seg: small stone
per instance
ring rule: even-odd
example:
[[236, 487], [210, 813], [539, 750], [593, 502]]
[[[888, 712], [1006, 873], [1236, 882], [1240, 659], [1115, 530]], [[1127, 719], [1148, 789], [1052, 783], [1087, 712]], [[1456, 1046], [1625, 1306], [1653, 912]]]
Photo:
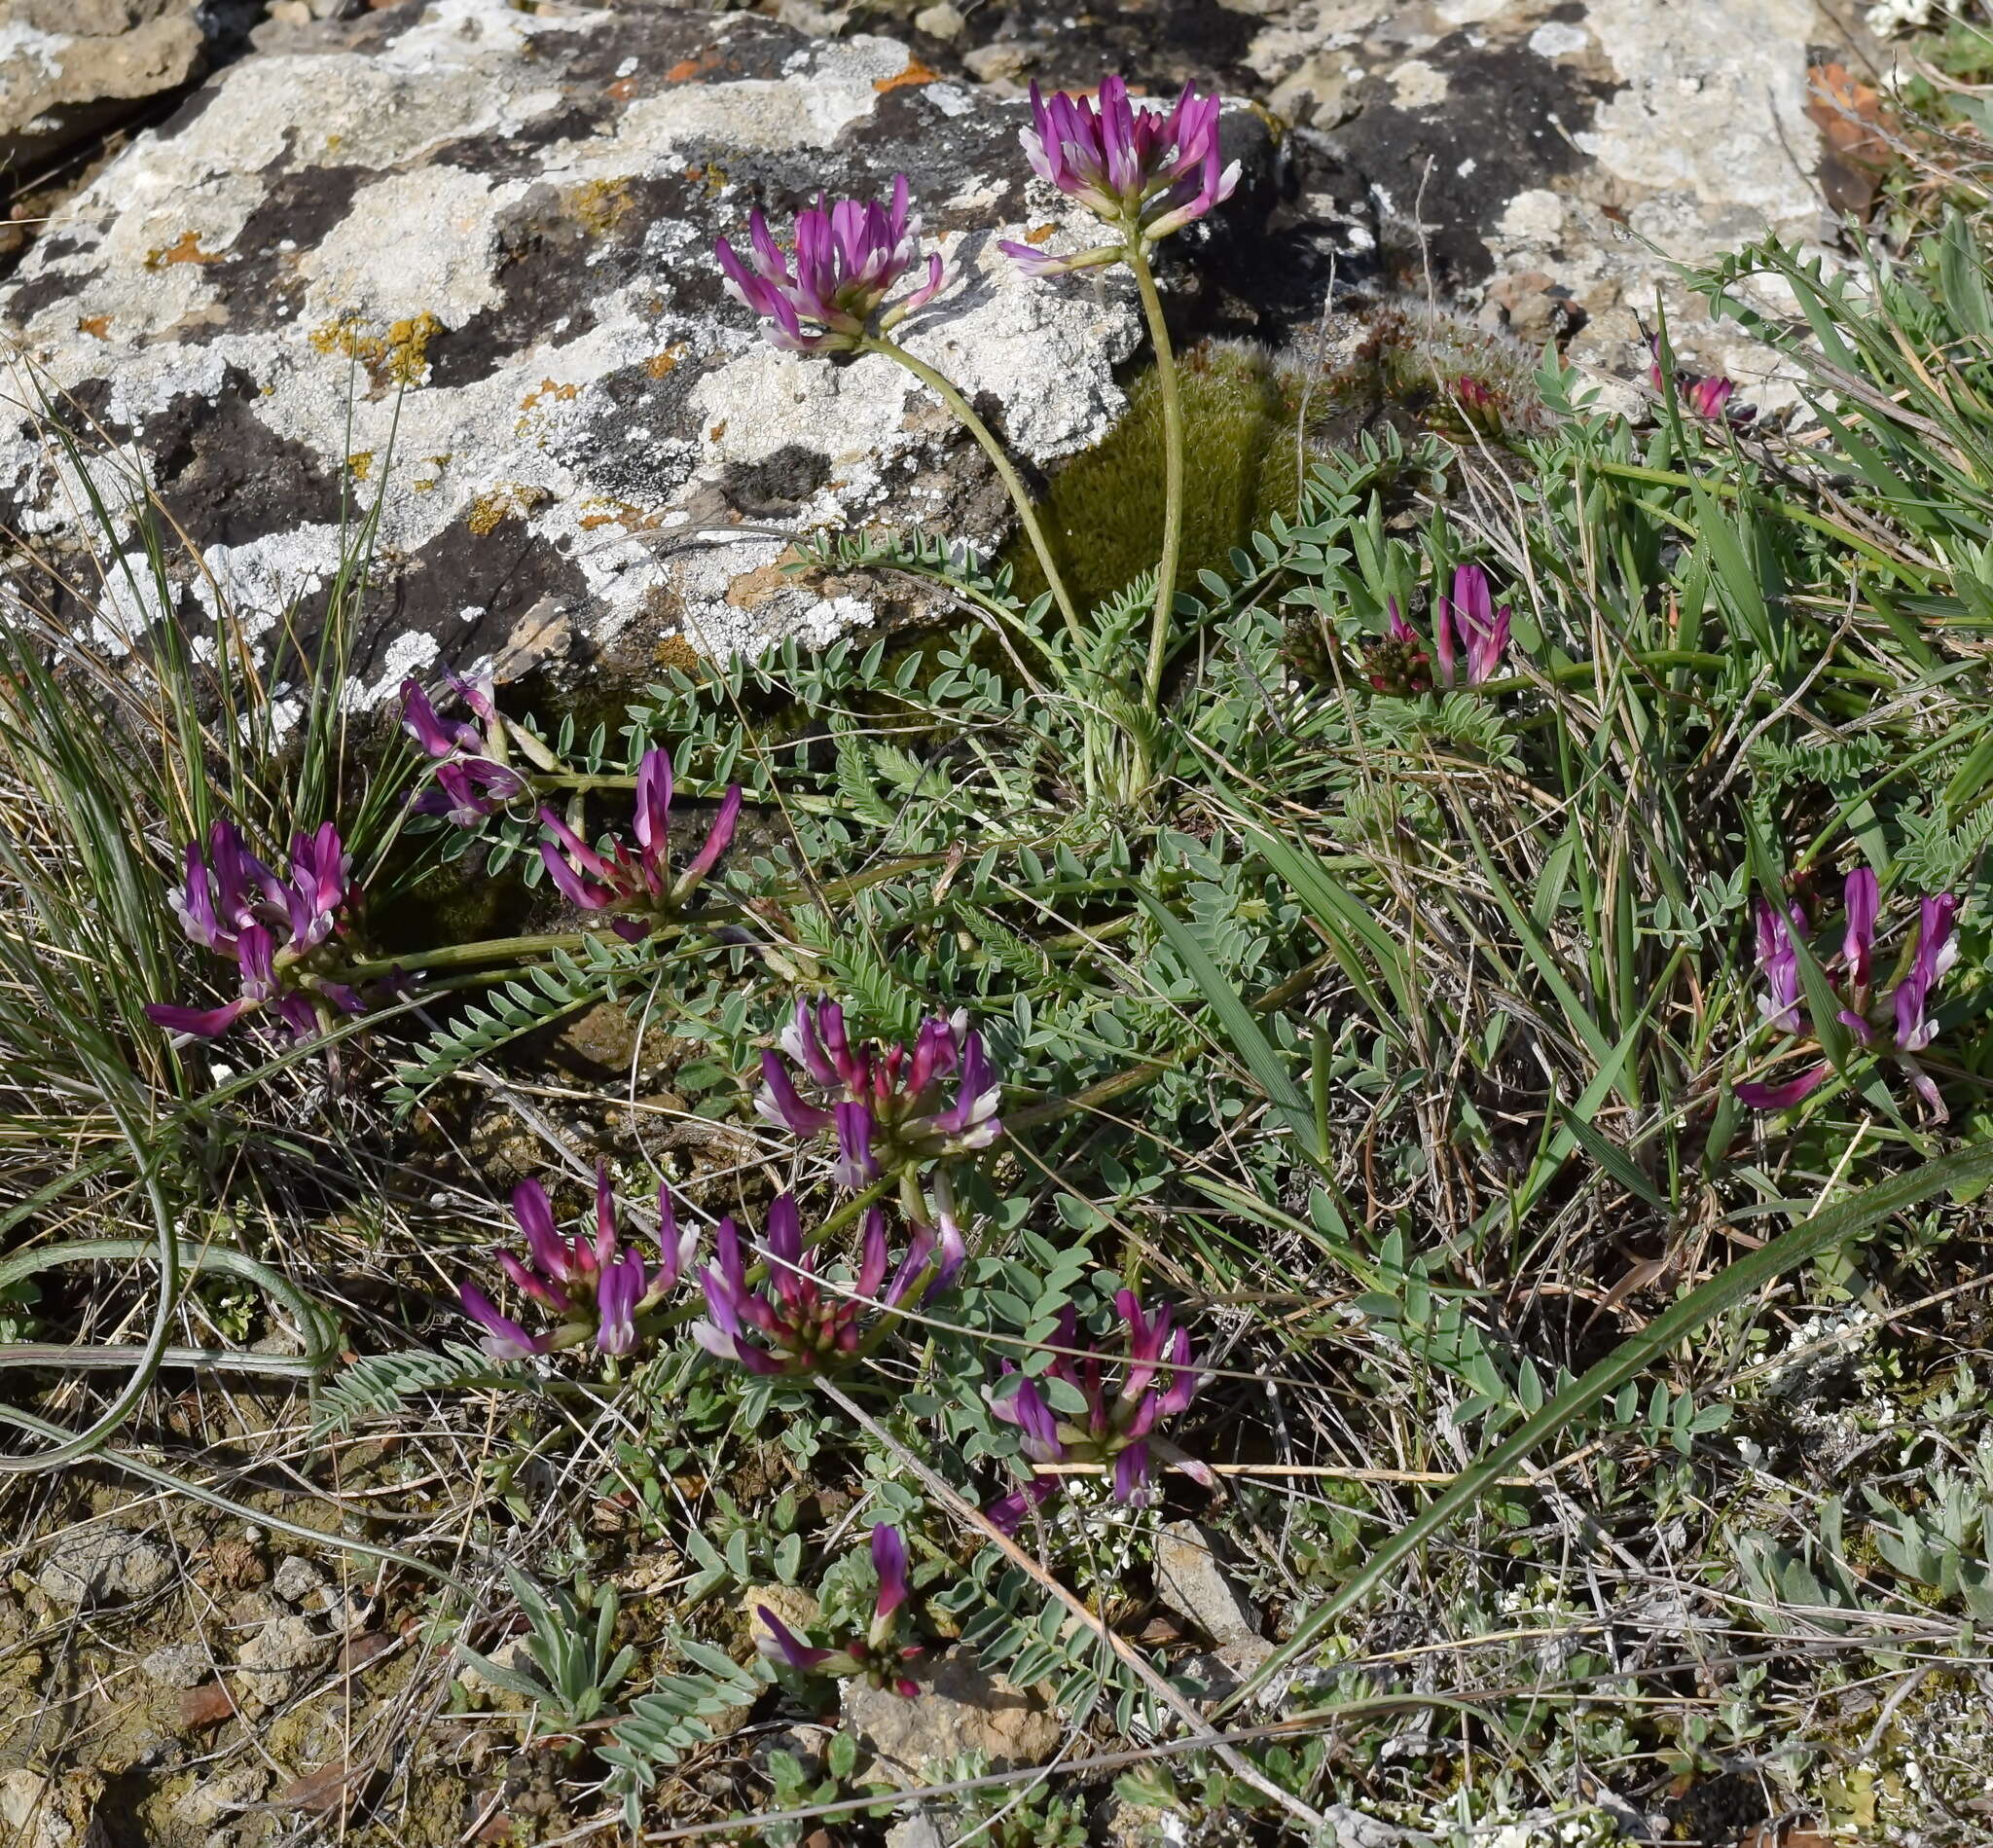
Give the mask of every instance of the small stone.
[[141, 1659], [140, 1670], [151, 1680], [162, 1686], [184, 1689], [196, 1686], [211, 1673], [213, 1667], [208, 1650], [197, 1641], [180, 1641], [160, 1646]]
[[1031, 54], [1027, 48], [1013, 43], [998, 42], [977, 48], [963, 54], [962, 63], [978, 81], [993, 84], [1016, 80], [1031, 62]]
[[895, 1773], [918, 1774], [926, 1766], [972, 1751], [987, 1754], [994, 1771], [1041, 1764], [1058, 1749], [1063, 1730], [1040, 1692], [1021, 1689], [1001, 1675], [986, 1671], [969, 1649], [959, 1644], [931, 1661], [917, 1660], [908, 1666], [920, 1689], [911, 1699], [856, 1680], [843, 1683], [843, 1709], [846, 1722], [861, 1743]]
[[269, 1570], [258, 1549], [256, 1540], [246, 1537], [226, 1536], [215, 1540], [209, 1549], [205, 1570], [212, 1582], [221, 1588], [239, 1589], [263, 1582], [269, 1576]]
[[237, 1649], [238, 1685], [245, 1708], [275, 1708], [287, 1699], [332, 1652], [333, 1642], [303, 1616], [288, 1615], [268, 1622]]
[[25, 1768], [0, 1772], [0, 1825], [6, 1826], [9, 1848], [86, 1848], [95, 1835], [93, 1822], [96, 1805], [103, 1793], [104, 1780], [93, 1772], [72, 1772], [55, 1778]]
[[272, 1589], [289, 1604], [303, 1608], [327, 1582], [325, 1574], [314, 1562], [303, 1555], [291, 1554], [279, 1561], [272, 1580]]
[[55, 1603], [72, 1608], [90, 1604], [127, 1601], [145, 1597], [166, 1583], [175, 1570], [171, 1555], [154, 1540], [122, 1528], [95, 1526], [58, 1542], [44, 1565], [36, 1583]]
[[819, 1616], [819, 1606], [815, 1596], [799, 1587], [777, 1584], [747, 1587], [740, 1596], [739, 1607], [748, 1625], [751, 1638], [758, 1649], [773, 1651], [777, 1647], [775, 1636], [760, 1617], [759, 1611], [764, 1607], [791, 1630], [800, 1634]]
[[193, 1787], [172, 1806], [174, 1820], [207, 1830], [261, 1798], [272, 1777], [268, 1767], [258, 1762], [228, 1769]]
[[957, 1838], [955, 1831], [947, 1828], [928, 1810], [921, 1809], [896, 1824], [886, 1832], [886, 1848], [950, 1848]]
[[914, 15], [913, 23], [916, 29], [939, 40], [950, 41], [960, 36], [965, 26], [965, 17], [948, 0], [939, 0], [938, 4], [928, 6]]
[[1155, 1575], [1158, 1593], [1170, 1608], [1192, 1621], [1220, 1645], [1244, 1638], [1258, 1639], [1260, 1615], [1218, 1564], [1219, 1537], [1211, 1529], [1189, 1520], [1166, 1524], [1158, 1538], [1155, 1554]]

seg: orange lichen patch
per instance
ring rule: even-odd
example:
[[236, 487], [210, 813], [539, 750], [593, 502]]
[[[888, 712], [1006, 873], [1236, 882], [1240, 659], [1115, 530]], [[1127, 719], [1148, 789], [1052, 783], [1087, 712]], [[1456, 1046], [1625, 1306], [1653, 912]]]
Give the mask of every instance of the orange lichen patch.
[[173, 265], [186, 264], [211, 265], [226, 261], [226, 253], [203, 251], [200, 246], [200, 233], [188, 229], [172, 245], [149, 249], [143, 266], [150, 271]]
[[587, 510], [580, 518], [577, 525], [584, 530], [596, 530], [608, 525], [620, 525], [630, 531], [646, 530], [656, 525], [656, 517], [630, 503], [614, 499], [593, 498], [581, 504]]
[[688, 82], [716, 67], [719, 61], [717, 53], [707, 53], [695, 58], [686, 58], [671, 66], [664, 75], [664, 82], [674, 84]]
[[1024, 235], [1023, 241], [1034, 246], [1042, 244], [1049, 239], [1056, 228], [1052, 224], [1028, 230]]
[[113, 317], [107, 313], [93, 316], [79, 317], [76, 324], [78, 332], [99, 340], [107, 340], [109, 327]]
[[708, 428], [707, 435], [708, 440], [716, 443], [723, 437], [728, 426], [727, 419], [722, 419]]
[[550, 378], [543, 378], [540, 385], [527, 393], [521, 401], [522, 411], [531, 411], [545, 398], [552, 398], [561, 402], [572, 401], [578, 394], [581, 385], [573, 382], [558, 382]]
[[682, 341], [674, 343], [663, 351], [653, 356], [645, 362], [646, 374], [653, 379], [662, 379], [675, 370], [689, 350], [688, 343]]
[[1825, 149], [1819, 177], [1831, 208], [1866, 216], [1874, 203], [1882, 175], [1898, 158], [1894, 142], [1895, 125], [1876, 88], [1856, 78], [1838, 61], [1810, 67], [1806, 113], [1821, 133]]
[[419, 383], [427, 363], [428, 343], [448, 330], [430, 311], [391, 323], [383, 333], [373, 333], [362, 316], [347, 309], [313, 331], [308, 338], [313, 347], [322, 354], [345, 356], [361, 365], [378, 392], [392, 384], [407, 386]]
[[606, 86], [603, 93], [612, 100], [618, 102], [626, 102], [632, 100], [637, 92], [637, 84], [634, 77], [617, 80]]
[[885, 93], [903, 87], [925, 85], [939, 80], [939, 74], [916, 59], [911, 59], [901, 72], [889, 77], [874, 80], [873, 87], [876, 92]]
[[594, 180], [570, 190], [566, 198], [566, 211], [592, 236], [603, 236], [634, 209], [634, 202], [628, 178]]

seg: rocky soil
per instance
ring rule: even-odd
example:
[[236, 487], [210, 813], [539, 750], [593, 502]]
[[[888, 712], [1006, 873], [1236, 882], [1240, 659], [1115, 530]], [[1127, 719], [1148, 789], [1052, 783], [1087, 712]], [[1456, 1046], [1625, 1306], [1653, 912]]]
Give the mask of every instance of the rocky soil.
[[[1828, 147], [1808, 72], [1869, 51], [1806, 0], [1132, 0], [1076, 16], [1037, 4], [711, 12], [667, 4], [420, 0], [366, 8], [279, 0], [232, 62], [248, 13], [167, 0], [0, 0], [0, 144], [17, 169], [78, 156], [95, 134], [199, 84], [59, 204], [0, 292], [17, 366], [0, 435], [0, 515], [26, 544], [102, 556], [85, 487], [101, 495], [127, 549], [147, 492], [190, 541], [176, 621], [232, 611], [272, 663], [293, 607], [314, 614], [370, 507], [380, 511], [349, 699], [375, 704], [407, 672], [494, 657], [502, 673], [640, 671], [664, 646], [723, 653], [792, 635], [816, 643], [896, 613], [876, 583], [798, 581], [778, 568], [792, 532], [906, 520], [994, 543], [1007, 517], [980, 459], [926, 396], [876, 358], [843, 366], [774, 351], [718, 285], [709, 247], [758, 204], [779, 219], [818, 191], [872, 193], [903, 169], [961, 277], [909, 344], [957, 378], [1040, 470], [1097, 444], [1124, 408], [1138, 321], [1118, 284], [1021, 281], [996, 239], [1083, 236], [1016, 150], [1028, 81], [1081, 83], [1118, 66], [1155, 90], [1195, 78], [1238, 97], [1226, 128], [1250, 176], [1224, 215], [1178, 249], [1165, 280], [1180, 328], [1306, 348], [1332, 279], [1349, 313], [1429, 292], [1533, 348], [1554, 339], [1605, 392], [1633, 396], [1657, 296], [1689, 364], [1736, 374], [1755, 402], [1780, 402], [1760, 353], [1706, 322], [1670, 269], [1768, 230], [1822, 248], [1864, 180]], [[44, 1484], [0, 1557], [0, 1823], [33, 1848], [135, 1842], [231, 1847], [334, 1831], [354, 1779], [406, 1773], [400, 1841], [543, 1839], [566, 1829], [549, 1751], [477, 1717], [513, 1699], [454, 1670], [424, 1626], [421, 1586], [343, 1570], [337, 1552], [102, 1487]], [[1049, 1757], [1061, 1733], [1035, 1699], [952, 1658], [932, 1666], [932, 1701], [851, 1713], [883, 1758], [911, 1763], [974, 1733], [996, 1759]], [[1199, 1529], [1172, 1534], [1166, 1599], [1209, 1643], [1214, 1691], [1260, 1659], [1266, 1641]], [[339, 1502], [253, 1484], [274, 1517], [367, 1532], [370, 1484], [414, 1508], [424, 1473], [460, 1458], [342, 1456]], [[303, 1455], [301, 1408], [242, 1403], [212, 1442]], [[153, 613], [119, 599], [115, 574], [94, 634], [115, 654]], [[49, 406], [82, 435], [89, 483], [49, 432]], [[654, 1561], [632, 1566], [632, 1593], [666, 1581]]]

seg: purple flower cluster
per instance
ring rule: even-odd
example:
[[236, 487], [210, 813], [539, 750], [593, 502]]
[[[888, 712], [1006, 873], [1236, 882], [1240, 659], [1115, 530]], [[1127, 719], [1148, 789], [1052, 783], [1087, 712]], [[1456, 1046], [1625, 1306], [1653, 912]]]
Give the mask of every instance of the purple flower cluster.
[[1037, 175], [1121, 233], [1123, 241], [1068, 258], [1048, 257], [1027, 244], [1006, 241], [999, 246], [1029, 274], [1049, 275], [1120, 260], [1130, 242], [1151, 243], [1186, 226], [1231, 195], [1240, 175], [1238, 163], [1220, 167], [1218, 97], [1200, 97], [1188, 87], [1170, 109], [1141, 107], [1130, 98], [1124, 79], [1108, 75], [1099, 87], [1098, 101], [1062, 92], [1047, 98], [1032, 86], [1033, 123], [1019, 131], [1027, 158]]
[[[1821, 960], [1836, 987], [1837, 1020], [1862, 1046], [1896, 1058], [1939, 1122], [1947, 1115], [1936, 1083], [1913, 1058], [1932, 1043], [1938, 1030], [1929, 1010], [1934, 991], [1959, 955], [1955, 924], [1961, 902], [1952, 892], [1922, 899], [1917, 933], [1907, 951], [1883, 1022], [1874, 1021], [1873, 950], [1880, 906], [1879, 884], [1874, 873], [1865, 867], [1847, 875], [1843, 890], [1843, 928], [1840, 948]], [[1804, 1006], [1797, 939], [1808, 934], [1806, 916], [1797, 904], [1775, 905], [1760, 898], [1756, 915], [1758, 970], [1766, 988], [1758, 1002], [1761, 1018], [1782, 1033], [1815, 1032]], [[1831, 1063], [1822, 1060], [1782, 1084], [1737, 1082], [1735, 1095], [1750, 1107], [1768, 1110], [1789, 1107], [1810, 1095], [1831, 1073]]]
[[759, 1375], [801, 1375], [831, 1367], [859, 1353], [866, 1344], [863, 1318], [876, 1305], [891, 1311], [917, 1292], [926, 1302], [948, 1286], [965, 1259], [965, 1247], [959, 1227], [944, 1212], [939, 1229], [916, 1226], [908, 1250], [890, 1279], [885, 1214], [875, 1207], [864, 1215], [857, 1274], [850, 1293], [824, 1289], [816, 1273], [820, 1246], [804, 1247], [796, 1199], [786, 1191], [773, 1202], [768, 1214], [766, 1285], [756, 1289], [747, 1279], [741, 1238], [732, 1217], [722, 1221], [715, 1234], [715, 1259], [701, 1279], [710, 1318], [694, 1324], [691, 1333], [702, 1347]]
[[216, 1009], [152, 1003], [144, 1010], [154, 1023], [169, 1031], [215, 1038], [246, 1015], [268, 1006], [297, 1039], [308, 1038], [327, 1022], [330, 1008], [357, 1014], [363, 1005], [354, 989], [330, 977], [322, 952], [342, 921], [350, 867], [334, 823], [293, 837], [288, 879], [281, 879], [247, 849], [238, 830], [229, 821], [214, 822], [204, 854], [198, 842], [186, 848], [184, 886], [168, 897], [188, 939], [238, 967], [239, 997]]
[[[1021, 1430], [1023, 1454], [1038, 1463], [1078, 1462], [1112, 1463], [1112, 1492], [1116, 1501], [1141, 1505], [1152, 1496], [1149, 1433], [1161, 1419], [1183, 1412], [1200, 1385], [1187, 1331], [1173, 1324], [1167, 1304], [1149, 1318], [1132, 1289], [1122, 1288], [1114, 1301], [1126, 1330], [1125, 1354], [1081, 1340], [1076, 1316], [1069, 1306], [1049, 1345], [1060, 1351], [1039, 1378], [1057, 1384], [1043, 1391], [1006, 1360], [1003, 1373], [1018, 1378], [1015, 1393], [991, 1401], [992, 1414]], [[991, 1519], [1013, 1533], [1031, 1504], [1040, 1504], [1056, 1491], [1056, 1478], [1042, 1477], [989, 1508]], [[1061, 1412], [1053, 1401], [1075, 1396], [1083, 1403], [1078, 1411]]]
[[[978, 1033], [969, 1028], [964, 1010], [924, 1022], [912, 1047], [849, 1041], [840, 1005], [800, 1000], [779, 1045], [799, 1068], [814, 1096], [806, 1097], [780, 1056], [771, 1048], [762, 1055], [764, 1084], [757, 1105], [763, 1118], [806, 1137], [834, 1129], [839, 1142], [838, 1180], [847, 1187], [860, 1187], [889, 1172], [991, 1145], [1002, 1132], [997, 1110], [1001, 1096]], [[944, 1085], [954, 1079], [953, 1102], [944, 1099]]]
[[507, 762], [508, 729], [496, 710], [489, 678], [471, 680], [446, 670], [445, 682], [477, 721], [443, 719], [417, 680], [407, 678], [400, 689], [405, 728], [434, 763], [432, 786], [418, 795], [412, 806], [417, 813], [441, 816], [459, 827], [472, 827], [528, 788], [525, 779]]
[[897, 1528], [882, 1524], [871, 1529], [870, 1550], [879, 1585], [873, 1617], [865, 1635], [850, 1639], [833, 1648], [811, 1647], [766, 1606], [757, 1607], [757, 1614], [774, 1645], [772, 1651], [796, 1670], [844, 1678], [859, 1678], [910, 1699], [919, 1691], [915, 1683], [899, 1671], [899, 1665], [922, 1654], [921, 1646], [891, 1647], [896, 1625], [896, 1614], [909, 1596], [907, 1549]]
[[619, 841], [605, 854], [589, 846], [553, 809], [542, 808], [540, 819], [553, 839], [541, 842], [540, 851], [547, 872], [561, 891], [580, 909], [612, 914], [611, 928], [628, 942], [639, 942], [677, 913], [711, 871], [733, 839], [742, 804], [742, 788], [737, 784], [727, 788], [704, 846], [674, 881], [670, 875], [669, 830], [673, 778], [669, 753], [654, 748], [643, 754], [636, 782], [634, 821], [634, 849]]
[[493, 1359], [515, 1359], [562, 1350], [592, 1339], [598, 1355], [627, 1355], [638, 1345], [637, 1318], [660, 1303], [690, 1268], [697, 1246], [696, 1228], [679, 1231], [668, 1189], [659, 1189], [661, 1264], [651, 1271], [638, 1250], [620, 1242], [615, 1206], [606, 1166], [598, 1169], [595, 1234], [563, 1236], [557, 1228], [546, 1192], [537, 1180], [523, 1180], [512, 1193], [512, 1212], [525, 1242], [526, 1257], [506, 1250], [496, 1254], [499, 1267], [524, 1295], [539, 1303], [559, 1320], [549, 1333], [535, 1335], [498, 1310], [486, 1290], [466, 1283], [458, 1294], [463, 1312], [487, 1330], [482, 1346]]
[[1456, 568], [1450, 593], [1437, 596], [1431, 646], [1400, 614], [1395, 598], [1390, 599], [1388, 637], [1370, 647], [1365, 665], [1366, 677], [1374, 691], [1406, 697], [1433, 690], [1435, 660], [1437, 685], [1450, 689], [1460, 684], [1477, 687], [1495, 675], [1510, 641], [1510, 606], [1494, 607], [1491, 580], [1479, 565], [1468, 564]]
[[800, 210], [795, 220], [793, 263], [775, 240], [759, 209], [749, 215], [751, 257], [743, 259], [725, 236], [716, 239], [715, 252], [732, 293], [770, 325], [770, 342], [789, 350], [830, 352], [854, 350], [872, 333], [875, 314], [882, 334], [936, 296], [950, 278], [939, 254], [929, 255], [925, 280], [881, 315], [880, 308], [896, 282], [918, 264], [921, 220], [910, 211], [907, 179], [896, 174], [889, 206], [819, 198], [816, 207]]

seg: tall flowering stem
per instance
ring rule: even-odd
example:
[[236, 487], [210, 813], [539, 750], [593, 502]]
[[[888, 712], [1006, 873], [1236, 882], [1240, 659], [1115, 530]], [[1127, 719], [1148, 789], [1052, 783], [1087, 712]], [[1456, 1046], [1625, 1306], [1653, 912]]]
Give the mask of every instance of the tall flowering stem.
[[770, 342], [787, 350], [821, 354], [874, 352], [886, 356], [933, 390], [991, 460], [1009, 494], [1066, 624], [1078, 636], [1078, 619], [1021, 477], [995, 436], [963, 396], [945, 377], [889, 337], [902, 320], [933, 300], [952, 279], [939, 253], [928, 255], [922, 284], [888, 307], [888, 298], [900, 279], [920, 265], [921, 219], [911, 211], [907, 178], [895, 174], [889, 204], [820, 199], [815, 206], [797, 212], [790, 249], [778, 243], [759, 210], [749, 213], [749, 254], [742, 255], [725, 236], [715, 240], [715, 253], [732, 293], [767, 323]]
[[[1172, 1325], [1172, 1312], [1166, 1304], [1148, 1316], [1132, 1288], [1117, 1292], [1114, 1303], [1124, 1328], [1119, 1351], [1081, 1339], [1074, 1311], [1068, 1307], [1049, 1345], [1059, 1351], [1040, 1378], [1058, 1384], [1043, 1391], [1005, 1360], [1003, 1374], [1018, 1381], [1014, 1393], [991, 1400], [993, 1415], [1019, 1428], [1023, 1452], [1035, 1463], [1087, 1462], [1112, 1464], [1112, 1493], [1117, 1502], [1141, 1505], [1153, 1496], [1149, 1435], [1160, 1420], [1184, 1411], [1200, 1385], [1187, 1331]], [[992, 1505], [990, 1517], [1013, 1532], [1029, 1506], [1048, 1500], [1055, 1487], [1047, 1478]], [[1059, 1409], [1076, 1395], [1081, 1407], [1075, 1411]]]
[[966, 1256], [959, 1229], [945, 1218], [940, 1229], [917, 1226], [898, 1267], [890, 1266], [884, 1212], [874, 1206], [864, 1215], [858, 1270], [850, 1292], [825, 1288], [817, 1269], [822, 1244], [804, 1246], [795, 1196], [785, 1191], [769, 1208], [766, 1246], [768, 1280], [758, 1288], [749, 1280], [740, 1233], [731, 1216], [715, 1232], [715, 1259], [701, 1278], [709, 1316], [692, 1325], [693, 1338], [710, 1353], [762, 1376], [802, 1376], [835, 1368], [868, 1350], [890, 1323], [889, 1314], [868, 1331], [864, 1319], [875, 1304], [890, 1313], [912, 1297], [924, 1302], [948, 1287]]
[[[1864, 867], [1849, 874], [1844, 882], [1842, 937], [1836, 950], [1821, 960], [1837, 1006], [1836, 1021], [1859, 1045], [1900, 1064], [1936, 1122], [1948, 1116], [1936, 1083], [1914, 1057], [1931, 1044], [1938, 1031], [1929, 1009], [1936, 987], [1959, 956], [1956, 923], [1961, 901], [1951, 892], [1921, 899], [1916, 934], [1904, 948], [1892, 995], [1882, 1003], [1873, 983], [1874, 946], [1880, 908], [1880, 886], [1873, 872]], [[1808, 933], [1807, 916], [1798, 905], [1758, 900], [1756, 909], [1757, 959], [1763, 991], [1757, 1006], [1762, 1021], [1783, 1033], [1820, 1033], [1803, 1000], [1799, 943]], [[1805, 1100], [1832, 1073], [1831, 1060], [1821, 1060], [1780, 1082], [1741, 1081], [1733, 1085], [1737, 1098], [1751, 1107], [1765, 1110], [1785, 1109]]]
[[687, 1273], [697, 1250], [696, 1228], [679, 1229], [669, 1190], [661, 1185], [658, 1198], [660, 1261], [653, 1269], [635, 1248], [622, 1241], [606, 1165], [598, 1167], [593, 1230], [563, 1236], [557, 1228], [548, 1196], [538, 1180], [524, 1180], [514, 1189], [511, 1211], [525, 1242], [525, 1253], [498, 1251], [495, 1265], [523, 1295], [556, 1318], [552, 1326], [537, 1335], [499, 1311], [484, 1287], [467, 1283], [458, 1289], [462, 1311], [484, 1330], [483, 1348], [493, 1359], [508, 1360], [552, 1353], [592, 1342], [600, 1357], [620, 1357], [634, 1352], [640, 1343], [639, 1320], [659, 1305]]
[[1031, 125], [1020, 131], [1027, 158], [1038, 176], [1085, 207], [1115, 232], [1115, 240], [1071, 258], [1049, 258], [1028, 245], [1006, 242], [1002, 247], [1029, 274], [1047, 275], [1120, 260], [1134, 275], [1156, 354], [1165, 431], [1164, 530], [1143, 684], [1145, 702], [1152, 710], [1158, 700], [1169, 641], [1183, 528], [1184, 434], [1177, 364], [1148, 257], [1150, 246], [1210, 211], [1235, 190], [1240, 167], [1220, 164], [1218, 100], [1186, 89], [1169, 110], [1138, 107], [1119, 75], [1104, 78], [1096, 101], [1063, 92], [1046, 97], [1033, 85]]
[[168, 899], [188, 939], [237, 968], [238, 998], [218, 1008], [204, 1009], [163, 1003], [146, 1005], [147, 1016], [163, 1029], [203, 1037], [218, 1037], [245, 1017], [267, 1007], [299, 1041], [326, 1027], [334, 1010], [358, 1014], [364, 1004], [340, 968], [330, 941], [344, 930], [350, 862], [334, 823], [293, 836], [288, 879], [280, 878], [248, 849], [233, 822], [216, 821], [205, 844], [190, 843], [185, 851], [185, 879]]
[[869, 1547], [879, 1585], [873, 1616], [865, 1634], [829, 1648], [808, 1646], [787, 1624], [765, 1605], [756, 1610], [768, 1637], [767, 1651], [801, 1672], [863, 1680], [910, 1699], [919, 1691], [916, 1683], [902, 1672], [901, 1665], [924, 1653], [921, 1646], [894, 1646], [899, 1612], [909, 1597], [908, 1557], [904, 1540], [896, 1528], [883, 1524], [873, 1527]]

